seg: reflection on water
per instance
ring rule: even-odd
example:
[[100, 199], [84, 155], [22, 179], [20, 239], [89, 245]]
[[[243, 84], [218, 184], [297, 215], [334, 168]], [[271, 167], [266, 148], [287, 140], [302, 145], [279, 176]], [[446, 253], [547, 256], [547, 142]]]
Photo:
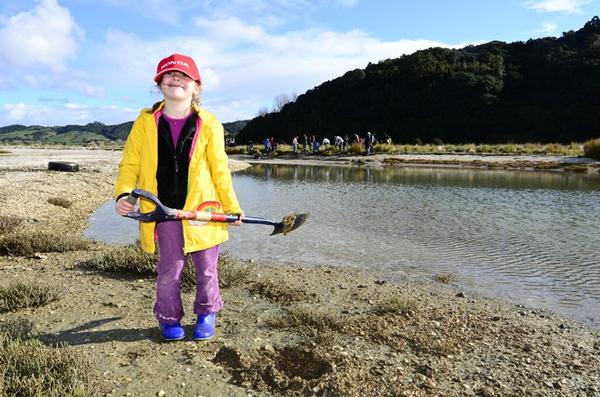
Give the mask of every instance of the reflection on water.
[[224, 249], [241, 259], [263, 259], [281, 262], [366, 267], [390, 278], [413, 277], [431, 277], [438, 273], [455, 273], [457, 284], [489, 295], [502, 297], [519, 303], [552, 309], [600, 327], [600, 261], [596, 252], [600, 242], [600, 176], [558, 173], [425, 168], [396, 168], [382, 169], [303, 166], [256, 165], [234, 175], [234, 186], [246, 214], [280, 220], [291, 211], [312, 213], [306, 225], [286, 236], [269, 236], [270, 227], [250, 225], [232, 229]]

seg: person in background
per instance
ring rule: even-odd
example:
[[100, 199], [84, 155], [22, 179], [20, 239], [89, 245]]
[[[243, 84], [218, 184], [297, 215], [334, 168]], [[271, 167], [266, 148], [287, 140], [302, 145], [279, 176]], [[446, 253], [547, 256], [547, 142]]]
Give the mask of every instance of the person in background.
[[303, 136], [303, 149], [304, 153], [308, 153], [309, 151], [309, 142], [307, 134], [305, 133]]
[[[164, 98], [150, 109], [143, 109], [133, 125], [124, 148], [114, 192], [117, 214], [126, 215], [133, 210], [133, 204], [126, 200], [132, 189], [139, 188], [154, 194], [166, 206], [179, 209], [215, 211], [240, 215], [236, 225], [240, 225], [244, 215], [234, 191], [226, 153], [224, 149], [224, 131], [222, 125], [215, 116], [199, 106], [201, 79], [194, 60], [189, 56], [174, 54], [163, 59], [158, 63], [154, 79]], [[156, 296], [154, 311], [163, 338], [168, 341], [184, 339], [185, 335], [181, 322], [184, 312], [181, 297], [181, 277], [189, 254], [196, 269], [196, 288], [194, 312], [197, 316], [193, 334], [195, 341], [214, 337], [216, 316], [223, 306], [218, 280], [217, 265], [219, 254], [219, 245], [228, 239], [227, 223], [170, 220], [166, 221], [140, 223], [140, 245], [145, 252], [152, 253], [156, 250], [155, 235], [158, 241], [159, 257], [157, 265]], [[142, 212], [150, 212], [153, 205], [141, 199], [139, 206]], [[205, 207], [206, 202], [211, 202], [211, 207]]]
[[262, 143], [264, 147], [264, 151], [266, 156], [268, 156], [272, 149], [272, 147], [269, 138], [265, 138], [262, 142]]
[[344, 145], [344, 141], [342, 137], [336, 135], [334, 138], [334, 147], [342, 151], [343, 145]]
[[294, 136], [293, 140], [292, 141], [292, 150], [295, 155], [299, 154], [298, 153], [298, 136]]

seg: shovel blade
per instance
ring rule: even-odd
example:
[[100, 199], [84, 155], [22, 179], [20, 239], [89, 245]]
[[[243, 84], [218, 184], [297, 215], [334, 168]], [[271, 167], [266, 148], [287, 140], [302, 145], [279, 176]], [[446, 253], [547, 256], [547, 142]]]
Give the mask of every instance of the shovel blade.
[[274, 230], [270, 235], [282, 234], [286, 234], [296, 229], [305, 223], [309, 215], [310, 214], [307, 213], [295, 215], [295, 217], [291, 223], [286, 221], [277, 223], [274, 226]]

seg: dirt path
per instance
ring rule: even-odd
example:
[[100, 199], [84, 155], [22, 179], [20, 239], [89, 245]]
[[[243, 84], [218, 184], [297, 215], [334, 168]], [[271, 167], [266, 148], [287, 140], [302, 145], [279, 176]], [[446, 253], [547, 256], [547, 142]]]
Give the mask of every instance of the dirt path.
[[[478, 296], [448, 284], [390, 283], [351, 269], [328, 267], [309, 268], [262, 263], [237, 263], [233, 267], [245, 275], [245, 281], [222, 289], [225, 307], [218, 317], [217, 338], [201, 343], [189, 340], [173, 343], [162, 343], [152, 312], [154, 289], [153, 279], [128, 275], [92, 272], [81, 267], [81, 262], [114, 250], [99, 243], [87, 251], [39, 253], [30, 257], [0, 256], [0, 287], [16, 281], [45, 283], [63, 292], [60, 299], [43, 307], [0, 313], [0, 322], [10, 318], [27, 318], [34, 321], [42, 339], [50, 344], [65, 343], [92, 361], [101, 395], [120, 396], [436, 396], [524, 396], [600, 396], [600, 331], [549, 313]], [[39, 231], [80, 236], [87, 225], [87, 216], [110, 197], [117, 167], [113, 158], [81, 159], [82, 170], [74, 174], [5, 166], [6, 157], [0, 156], [0, 215], [15, 215], [25, 219], [18, 232]], [[186, 332], [190, 333], [194, 319], [191, 313], [193, 293], [184, 293]], [[74, 201], [70, 210], [47, 203], [48, 197], [62, 197]]]

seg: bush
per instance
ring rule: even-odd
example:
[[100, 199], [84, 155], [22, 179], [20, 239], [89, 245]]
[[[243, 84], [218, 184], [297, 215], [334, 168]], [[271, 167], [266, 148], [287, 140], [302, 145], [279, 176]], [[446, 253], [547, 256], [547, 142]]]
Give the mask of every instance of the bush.
[[28, 283], [18, 282], [5, 287], [0, 287], [0, 312], [11, 311], [22, 308], [33, 308], [43, 306], [58, 299], [60, 295], [58, 289], [48, 286], [35, 283]]
[[0, 234], [3, 234], [8, 233], [14, 230], [22, 221], [22, 219], [11, 215], [6, 216], [1, 214], [0, 219]]
[[584, 145], [584, 155], [585, 157], [589, 157], [595, 160], [600, 160], [600, 138], [598, 138], [591, 140], [587, 141]]
[[418, 306], [416, 301], [403, 299], [397, 297], [393, 297], [388, 299], [377, 302], [373, 308], [373, 312], [380, 315], [389, 314], [393, 314], [408, 315], [416, 313], [418, 310]]
[[[107, 253], [93, 257], [86, 261], [81, 262], [77, 265], [86, 269], [114, 273], [129, 274], [141, 276], [147, 278], [152, 278], [156, 276], [156, 264], [158, 261], [158, 254], [149, 254], [143, 251], [139, 245], [135, 244], [131, 244], [113, 249]], [[233, 262], [227, 254], [221, 254], [219, 258], [218, 269], [221, 286], [225, 288], [238, 285], [244, 281], [247, 276], [247, 272], [242, 268]], [[190, 257], [182, 275], [182, 289], [185, 291], [191, 291], [196, 285], [195, 269]]]
[[348, 152], [350, 154], [358, 155], [362, 155], [364, 152], [364, 147], [363, 145], [358, 143], [354, 143], [349, 147]]
[[47, 200], [48, 203], [65, 208], [69, 209], [72, 205], [72, 203], [70, 200], [60, 197], [52, 197]]
[[32, 323], [25, 320], [12, 320], [3, 322], [0, 328], [0, 396], [34, 396], [57, 397], [67, 396], [78, 397], [91, 396], [97, 394], [91, 385], [94, 381], [91, 376], [92, 370], [91, 365], [76, 351], [64, 348], [54, 348], [46, 346], [34, 337], [35, 334]]
[[64, 252], [89, 249], [90, 245], [89, 241], [67, 236], [36, 232], [30, 232], [21, 234], [10, 234], [0, 238], [0, 255], [25, 256], [30, 256], [39, 252]]

